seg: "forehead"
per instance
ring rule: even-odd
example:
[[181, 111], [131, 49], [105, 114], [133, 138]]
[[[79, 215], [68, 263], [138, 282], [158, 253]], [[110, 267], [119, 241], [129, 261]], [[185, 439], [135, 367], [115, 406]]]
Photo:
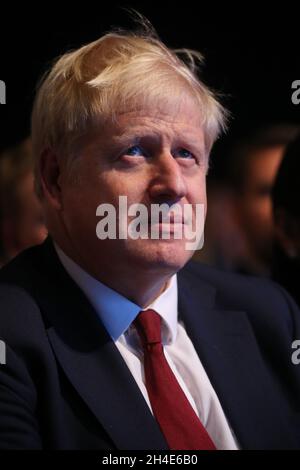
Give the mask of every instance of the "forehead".
[[95, 122], [91, 129], [85, 136], [83, 140], [83, 147], [100, 147], [105, 151], [118, 146], [130, 144], [144, 138], [160, 144], [178, 142], [184, 144], [191, 143], [205, 153], [205, 137], [202, 123], [203, 119], [199, 107], [193, 100], [179, 99], [172, 100], [168, 99], [168, 104], [164, 103], [166, 106], [159, 105], [155, 103], [152, 105], [142, 106], [141, 103], [137, 106], [132, 107], [129, 105], [127, 110], [117, 113], [112, 117], [106, 119], [103, 123]]
[[162, 100], [157, 100], [155, 99], [152, 101], [147, 97], [133, 104], [128, 103], [126, 109], [118, 113], [118, 120], [122, 120], [125, 114], [128, 117], [136, 119], [146, 116], [153, 118], [164, 120], [167, 122], [172, 123], [183, 122], [192, 120], [192, 123], [200, 125], [202, 120], [201, 116], [200, 107], [196, 100], [185, 93], [180, 96], [167, 96]]
[[108, 130], [117, 137], [128, 136], [132, 134], [140, 134], [141, 136], [149, 134], [158, 135], [162, 134], [166, 137], [174, 138], [183, 136], [201, 139], [203, 135], [202, 118], [199, 108], [193, 103], [183, 101], [179, 102], [176, 101], [164, 107], [156, 106], [149, 106], [138, 109], [128, 110], [127, 112], [119, 113], [113, 123]]

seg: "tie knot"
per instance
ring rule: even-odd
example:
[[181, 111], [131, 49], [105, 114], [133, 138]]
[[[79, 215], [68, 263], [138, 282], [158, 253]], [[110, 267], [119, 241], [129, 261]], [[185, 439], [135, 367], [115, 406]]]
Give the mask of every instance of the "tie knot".
[[153, 309], [148, 309], [140, 312], [134, 322], [139, 335], [144, 346], [154, 344], [161, 343], [161, 318]]

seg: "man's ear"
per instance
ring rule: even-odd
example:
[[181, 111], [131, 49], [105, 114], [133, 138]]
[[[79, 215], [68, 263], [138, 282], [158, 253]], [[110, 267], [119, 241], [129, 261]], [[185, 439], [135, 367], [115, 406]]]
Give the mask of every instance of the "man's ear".
[[53, 150], [49, 148], [44, 150], [40, 158], [40, 164], [39, 168], [43, 197], [57, 210], [62, 210], [62, 196], [60, 182], [60, 168], [57, 155]]

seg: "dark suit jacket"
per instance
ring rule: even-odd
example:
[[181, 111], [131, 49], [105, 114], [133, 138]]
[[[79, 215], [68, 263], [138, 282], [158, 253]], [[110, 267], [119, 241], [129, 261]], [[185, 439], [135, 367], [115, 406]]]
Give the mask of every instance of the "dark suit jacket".
[[[0, 449], [26, 448], [63, 449], [166, 449], [167, 445], [139, 389], [121, 356], [84, 295], [64, 270], [58, 259], [50, 238], [42, 245], [25, 251], [0, 271], [0, 339], [5, 341], [7, 350], [6, 365], [0, 365]], [[286, 292], [269, 282], [225, 273], [190, 262], [178, 275], [180, 316], [210, 379], [241, 448], [256, 449], [300, 448], [299, 416], [300, 388], [300, 367], [291, 363], [291, 344], [294, 339], [300, 339], [300, 314]]]

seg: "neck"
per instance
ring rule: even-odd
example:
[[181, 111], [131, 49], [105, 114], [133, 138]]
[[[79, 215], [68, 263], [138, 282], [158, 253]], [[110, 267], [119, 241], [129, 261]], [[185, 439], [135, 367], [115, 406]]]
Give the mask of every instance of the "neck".
[[[167, 277], [155, 282], [144, 280], [137, 285], [136, 278], [133, 286], [123, 281], [119, 278], [117, 287], [110, 284], [109, 288], [110, 287], [122, 294], [122, 295], [141, 307], [142, 308], [146, 308], [157, 298], [165, 291], [168, 286], [170, 281], [170, 277]], [[121, 287], [118, 285], [122, 283]]]
[[154, 273], [149, 273], [149, 271], [139, 270], [135, 267], [133, 271], [126, 266], [126, 270], [123, 273], [121, 269], [118, 269], [117, 277], [115, 269], [104, 268], [101, 273], [93, 272], [95, 273], [90, 272], [82, 266], [81, 267], [94, 277], [122, 295], [142, 308], [148, 307], [168, 286], [172, 275], [169, 274], [165, 275]]
[[130, 263], [126, 263], [122, 266], [120, 262], [116, 273], [116, 263], [105, 263], [103, 258], [100, 263], [88, 264], [85, 260], [74, 251], [70, 249], [62, 243], [56, 242], [62, 251], [73, 261], [77, 264], [90, 275], [101, 282], [136, 304], [142, 308], [148, 307], [159, 295], [163, 293], [168, 286], [171, 278], [174, 273], [167, 270], [163, 270], [156, 268], [152, 269], [148, 266], [139, 267], [135, 264], [130, 267]]

